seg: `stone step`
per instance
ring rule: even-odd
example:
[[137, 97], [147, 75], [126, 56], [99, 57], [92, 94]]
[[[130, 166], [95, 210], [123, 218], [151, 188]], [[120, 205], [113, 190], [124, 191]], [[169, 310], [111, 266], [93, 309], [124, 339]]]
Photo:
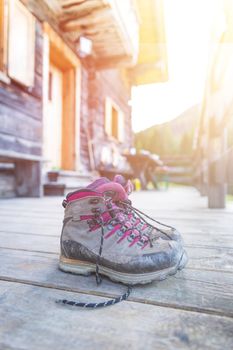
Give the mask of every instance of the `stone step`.
[[57, 177], [56, 181], [51, 181], [47, 176], [47, 178], [44, 184], [44, 190], [45, 195], [62, 195], [61, 192], [61, 186], [64, 185], [64, 195], [75, 190], [79, 188], [86, 187], [93, 180], [94, 176], [94, 174], [90, 173], [82, 173], [74, 171], [70, 171], [60, 170], [58, 171], [57, 172]]

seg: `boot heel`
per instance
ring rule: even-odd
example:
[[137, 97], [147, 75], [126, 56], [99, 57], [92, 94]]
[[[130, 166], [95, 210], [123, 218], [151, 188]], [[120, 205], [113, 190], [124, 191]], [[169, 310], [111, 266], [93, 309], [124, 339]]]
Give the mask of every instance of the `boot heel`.
[[179, 263], [178, 270], [182, 270], [186, 265], [188, 262], [188, 257], [186, 252], [184, 250], [184, 252], [181, 259]]
[[59, 267], [62, 271], [77, 274], [88, 276], [89, 275], [93, 272], [95, 271], [95, 266], [92, 264], [84, 262], [79, 260], [71, 259], [63, 257], [60, 257]]

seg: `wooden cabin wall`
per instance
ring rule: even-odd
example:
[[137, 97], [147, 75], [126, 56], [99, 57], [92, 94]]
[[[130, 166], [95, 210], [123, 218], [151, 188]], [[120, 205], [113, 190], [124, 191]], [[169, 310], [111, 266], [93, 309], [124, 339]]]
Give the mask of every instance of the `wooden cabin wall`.
[[[85, 64], [85, 60], [82, 61], [81, 78], [81, 94], [80, 117], [80, 160], [81, 170], [87, 171], [91, 170], [90, 157], [90, 146], [91, 142], [101, 140], [107, 140], [107, 137], [104, 131], [104, 115], [105, 97], [108, 96], [112, 98], [115, 102], [121, 108], [125, 115], [125, 134], [126, 138], [124, 144], [119, 146], [123, 148], [132, 145], [131, 116], [131, 111], [127, 101], [130, 99], [130, 90], [129, 86], [127, 87], [122, 78], [120, 70], [115, 69], [109, 70], [103, 70], [96, 72], [95, 71], [92, 65]], [[66, 39], [60, 29], [56, 18], [49, 7], [41, 0], [21, 0], [40, 21], [47, 21], [53, 28], [73, 50], [75, 49], [74, 45]]]
[[[42, 54], [43, 47], [42, 26], [40, 22], [36, 21], [35, 55], [35, 74], [34, 87], [29, 89], [11, 80], [9, 84], [0, 81], [0, 149], [2, 149], [27, 154], [39, 156], [42, 154]], [[5, 166], [0, 164], [0, 197], [10, 197], [14, 196], [14, 174], [13, 169], [6, 172]]]
[[83, 66], [82, 71], [81, 100], [80, 131], [81, 142], [80, 143], [80, 151], [81, 163], [86, 170], [90, 170], [90, 159], [89, 155], [90, 149], [90, 144], [98, 144], [98, 146], [103, 142], [108, 141], [108, 136], [106, 135], [104, 123], [105, 119], [105, 98], [110, 97], [120, 108], [124, 114], [125, 126], [124, 124], [125, 141], [117, 146], [122, 149], [129, 148], [132, 144], [131, 113], [131, 108], [128, 103], [130, 99], [130, 85], [127, 86], [122, 78], [120, 70], [116, 69], [95, 71], [95, 68], [84, 68]]
[[[94, 84], [91, 86], [90, 91], [91, 95], [95, 92], [96, 99], [95, 104], [96, 112], [94, 115], [95, 126], [100, 137], [106, 139], [107, 136], [104, 131], [105, 97], [110, 97], [116, 104], [121, 110], [124, 114], [125, 128], [125, 140], [122, 147], [130, 146], [131, 142], [131, 109], [128, 103], [130, 99], [130, 88], [125, 85], [120, 73], [120, 70], [114, 69], [116, 70], [110, 70], [100, 71], [96, 73], [96, 78]], [[94, 131], [93, 129], [93, 134], [96, 136]]]
[[43, 46], [42, 29], [41, 25], [38, 21], [36, 24], [35, 63], [35, 74], [34, 87], [29, 89], [11, 80], [10, 84], [6, 84], [0, 81], [0, 118], [1, 122], [0, 127], [0, 148], [17, 152], [35, 155], [41, 155], [42, 149], [42, 50]]
[[[12, 150], [19, 152], [35, 155], [42, 155], [42, 93], [43, 31], [42, 27], [43, 21], [47, 21], [67, 43], [73, 49], [74, 49], [70, 43], [66, 40], [60, 30], [56, 19], [46, 4], [41, 0], [21, 0], [33, 14], [36, 18], [35, 71], [35, 84], [32, 90], [30, 90], [13, 81], [9, 85], [0, 81], [0, 116], [1, 120], [0, 129], [0, 148]], [[82, 61], [80, 120], [80, 162], [82, 170], [91, 170], [90, 157], [90, 144], [108, 140], [104, 127], [105, 107], [105, 97], [108, 96], [120, 107], [125, 116], [125, 139], [124, 143], [118, 146], [123, 148], [128, 147], [132, 144], [131, 117], [131, 110], [128, 104], [130, 97], [130, 88], [125, 82], [121, 75], [121, 71], [117, 69], [95, 71], [92, 65], [88, 65]]]

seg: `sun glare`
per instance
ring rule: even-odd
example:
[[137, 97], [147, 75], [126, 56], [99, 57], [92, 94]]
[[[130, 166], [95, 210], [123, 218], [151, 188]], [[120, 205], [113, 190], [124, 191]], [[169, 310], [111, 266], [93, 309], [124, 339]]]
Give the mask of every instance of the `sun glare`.
[[167, 47], [169, 78], [169, 82], [141, 86], [133, 88], [132, 97], [133, 119], [133, 127], [134, 131], [138, 131], [155, 124], [159, 124], [170, 120], [176, 117], [185, 110], [192, 106], [201, 102], [203, 96], [203, 92], [209, 59], [210, 48], [213, 43], [212, 41], [213, 20], [216, 24], [214, 29], [222, 33], [224, 25], [221, 9], [221, 1], [217, 0], [164, 0], [164, 6]]

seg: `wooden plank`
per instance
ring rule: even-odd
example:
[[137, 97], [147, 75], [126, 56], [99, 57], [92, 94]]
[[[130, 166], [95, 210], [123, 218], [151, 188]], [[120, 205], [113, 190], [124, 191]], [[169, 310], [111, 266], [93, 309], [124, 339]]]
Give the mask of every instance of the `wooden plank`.
[[[38, 211], [36, 210], [41, 209], [44, 213], [48, 210], [53, 213], [60, 209], [64, 209], [61, 205], [61, 198], [63, 197], [44, 197], [40, 199], [40, 200], [28, 198], [21, 198], [20, 200], [16, 198], [12, 199], [11, 201], [7, 201], [0, 199], [0, 204], [1, 208], [5, 208], [5, 209], [9, 208], [11, 209], [16, 208], [20, 210], [25, 210], [26, 208], [30, 209], [31, 212]], [[21, 205], [19, 207], [19, 200]]]
[[[102, 301], [103, 298], [90, 296], [67, 292], [17, 284], [13, 283], [1, 282], [2, 301], [1, 306], [1, 312], [4, 316], [4, 321], [1, 325], [1, 334], [0, 347], [6, 349], [31, 349], [33, 343], [33, 349], [48, 349], [55, 348], [59, 350], [76, 348], [83, 349], [107, 349], [111, 350], [118, 349], [151, 349], [155, 347], [162, 350], [170, 348], [189, 349], [200, 349], [204, 348], [213, 349], [231, 349], [233, 338], [232, 330], [233, 320], [229, 318], [177, 310], [130, 302], [123, 302], [108, 308], [93, 311], [74, 309], [54, 303], [58, 298], [77, 299], [84, 301]], [[17, 296], [17, 304], [15, 305], [15, 296]]]
[[70, 3], [66, 1], [62, 1], [62, 11], [63, 9], [61, 16], [59, 17], [60, 21], [70, 20], [70, 16], [75, 17], [79, 16], [81, 17], [88, 13], [90, 13], [92, 10], [103, 6], [103, 5], [102, 1], [98, 0], [87, 1], [83, 0], [75, 1], [72, 0]]
[[[183, 222], [185, 221], [184, 219], [182, 223], [179, 221], [178, 225], [175, 225], [181, 233], [186, 242], [186, 238], [191, 239], [193, 236], [193, 243], [195, 243], [195, 240], [201, 240], [208, 242], [209, 239], [218, 241], [224, 245], [224, 242], [229, 243], [233, 242], [231, 223], [230, 225], [222, 221], [222, 224], [213, 226], [207, 225], [201, 225], [195, 226], [195, 224], [190, 225]], [[38, 217], [38, 213], [42, 213], [41, 218], [44, 217], [44, 220], [40, 221], [40, 223], [44, 223], [48, 222], [59, 225], [63, 219], [63, 209], [61, 205], [63, 197], [56, 197], [56, 207], [52, 213], [51, 207], [47, 206], [44, 211], [40, 211], [39, 205], [31, 211], [29, 211], [28, 203], [25, 204], [21, 203], [21, 208], [17, 209], [21, 213], [21, 217], [14, 217], [12, 222], [23, 222], [26, 224], [31, 222], [35, 222]], [[1, 210], [0, 214], [0, 218], [2, 218], [2, 222], [9, 222], [6, 217], [11, 216], [11, 207], [13, 211], [15, 206], [3, 206], [2, 207], [0, 203]], [[53, 202], [49, 205], [52, 206]]]
[[[233, 316], [233, 275], [228, 273], [219, 273], [212, 271], [198, 271], [187, 269], [180, 272], [164, 281], [154, 283], [142, 286], [134, 286], [130, 300], [153, 305], [158, 305], [214, 314]], [[94, 275], [88, 277], [65, 273], [58, 269], [58, 258], [51, 254], [26, 252], [12, 251], [1, 249], [0, 280], [14, 281], [57, 289], [67, 290], [85, 293], [90, 293], [110, 297], [118, 295], [124, 292], [125, 288], [122, 284], [114, 283], [105, 278], [99, 287], [96, 284]]]
[[22, 138], [15, 136], [4, 134], [0, 132], [0, 150], [1, 154], [0, 157], [10, 159], [8, 160], [19, 158], [21, 152], [22, 156], [22, 159], [41, 160], [41, 143], [40, 143], [36, 141], [26, 140]]
[[[216, 220], [211, 216], [208, 217], [197, 222], [196, 218], [191, 219], [183, 217], [184, 218], [172, 218], [171, 215], [168, 217], [164, 217], [160, 215], [153, 216], [158, 220], [168, 224], [172, 224], [185, 233], [183, 234], [193, 234], [200, 233], [213, 234], [217, 234], [221, 232], [223, 234], [228, 231], [232, 233], [231, 227], [232, 221], [232, 212], [225, 216], [223, 215]], [[34, 201], [31, 199], [21, 199], [19, 208], [17, 200], [12, 199], [11, 201], [0, 200], [0, 205], [1, 209], [0, 216], [3, 210], [6, 215], [8, 210], [14, 209], [14, 208], [25, 214], [27, 213], [26, 209], [30, 209], [30, 213], [28, 216], [34, 213], [40, 212], [47, 216], [47, 212], [54, 214], [58, 213], [61, 215], [63, 215], [64, 210], [61, 205], [63, 197], [49, 197], [44, 198], [40, 201]], [[42, 158], [38, 158], [38, 160], [42, 160]], [[33, 205], [33, 208], [30, 206]], [[12, 158], [14, 157], [12, 154]], [[216, 213], [214, 216], [216, 217]]]
[[13, 84], [2, 87], [0, 85], [0, 100], [1, 104], [6, 105], [12, 108], [14, 105], [14, 109], [26, 115], [27, 116], [41, 120], [42, 112], [42, 108], [41, 101], [27, 93], [22, 89], [20, 89], [17, 85], [13, 86]]
[[[58, 254], [60, 247], [60, 242], [59, 231], [57, 236], [49, 235], [49, 234], [45, 236], [41, 235], [36, 235], [17, 233], [4, 232], [0, 232], [0, 247], [23, 250], [33, 251], [37, 251], [50, 253], [54, 253]], [[47, 234], [48, 232], [50, 230], [47, 230]], [[61, 228], [60, 231], [61, 233]]]
[[26, 140], [30, 140], [40, 142], [41, 140], [41, 136], [42, 126], [41, 121], [37, 120], [17, 111], [12, 112], [12, 107], [10, 108], [1, 104], [1, 132], [26, 139]]
[[[0, 247], [18, 250], [25, 250], [37, 252], [42, 252], [58, 254], [60, 250], [60, 244], [59, 240], [60, 238], [61, 228], [54, 230], [53, 226], [44, 226], [39, 230], [39, 233], [28, 232], [28, 234], [20, 232], [0, 231]], [[203, 269], [225, 271], [232, 272], [233, 262], [233, 249], [216, 247], [211, 248], [207, 247], [197, 247], [187, 246], [186, 249], [189, 257], [189, 261], [187, 268]], [[36, 225], [30, 225], [31, 231], [35, 231]]]
[[[62, 220], [60, 219], [58, 214], [54, 217], [44, 216], [38, 215], [32, 218], [28, 218], [23, 215], [16, 218], [11, 215], [1, 216], [0, 215], [1, 225], [0, 231], [4, 232], [8, 232], [26, 234], [38, 234], [42, 236], [52, 235], [53, 236], [59, 236], [62, 225]], [[191, 234], [183, 234], [184, 242], [185, 247], [193, 248], [203, 247], [204, 248], [224, 248], [224, 247], [228, 250], [233, 250], [233, 241], [231, 233], [222, 235], [217, 234], [205, 235], [198, 233]]]
[[[22, 221], [26, 222], [30, 220], [31, 219], [32, 221], [37, 219], [42, 220], [42, 222], [45, 220], [58, 224], [60, 224], [63, 210], [60, 213], [59, 210], [55, 211], [39, 210], [33, 209], [30, 211], [28, 211], [23, 208], [19, 208], [18, 210], [19, 216], [20, 217]], [[7, 221], [7, 218], [12, 217], [12, 215], [10, 210], [0, 206], [1, 208], [0, 216], [0, 220], [5, 218]], [[61, 203], [62, 199], [61, 200], [59, 199]]]
[[[61, 27], [62, 31], [66, 33], [69, 32], [73, 32], [79, 29], [83, 26], [88, 26], [93, 24], [98, 25], [102, 23], [106, 24], [109, 23], [109, 26], [114, 25], [114, 22], [112, 22], [112, 12], [110, 8], [105, 6], [106, 7], [98, 7], [94, 9], [94, 11], [87, 13], [87, 14], [80, 17], [78, 13], [76, 13], [76, 16], [72, 15], [67, 19], [63, 22], [62, 20], [61, 25]], [[113, 35], [113, 40], [114, 42], [115, 38]]]
[[[21, 147], [17, 147], [17, 151], [0, 149], [0, 162], [3, 163], [15, 163], [19, 161], [37, 162], [41, 162], [46, 160], [41, 156], [37, 154], [40, 154], [40, 149], [37, 148], [38, 144], [37, 142], [33, 142], [20, 139], [17, 139], [17, 141], [20, 145], [20, 141], [22, 141], [22, 143], [26, 143], [29, 148], [29, 149], [33, 151], [33, 147], [36, 154], [33, 154], [29, 153], [21, 153], [18, 151], [22, 148]], [[5, 135], [4, 136], [0, 134], [0, 146], [2, 138], [4, 139]], [[15, 140], [16, 138], [9, 136], [9, 140]], [[9, 146], [14, 147], [13, 141]], [[3, 146], [5, 142], [3, 140]], [[24, 150], [25, 152], [25, 148], [23, 148]], [[28, 151], [27, 147], [26, 150]]]
[[[142, 209], [152, 215], [156, 218], [163, 221], [169, 221], [170, 224], [175, 220], [174, 224], [181, 225], [186, 229], [190, 227], [190, 231], [194, 226], [196, 231], [203, 231], [202, 225], [207, 226], [213, 231], [215, 228], [219, 229], [224, 228], [224, 229], [231, 225], [233, 220], [232, 213], [232, 208], [222, 211], [216, 210], [212, 211], [202, 208], [202, 198], [195, 198], [193, 195], [193, 191], [187, 189], [188, 198], [184, 197], [181, 191], [179, 190], [175, 192], [170, 189], [168, 193], [152, 192], [143, 193], [143, 192], [134, 193], [132, 197], [135, 206]], [[60, 198], [44, 198], [40, 201], [35, 201], [33, 211], [39, 207], [43, 208], [44, 206], [49, 209], [50, 205], [53, 212], [60, 208]], [[11, 202], [0, 201], [0, 206], [7, 208], [17, 205], [15, 201], [9, 201]], [[21, 200], [23, 207], [28, 203], [28, 207], [32, 211], [31, 204], [32, 202], [23, 201]], [[179, 198], [180, 196], [179, 202], [174, 200], [173, 197]], [[192, 211], [192, 204], [196, 208]], [[192, 199], [191, 203], [188, 202]], [[143, 208], [141, 207], [143, 202]]]

